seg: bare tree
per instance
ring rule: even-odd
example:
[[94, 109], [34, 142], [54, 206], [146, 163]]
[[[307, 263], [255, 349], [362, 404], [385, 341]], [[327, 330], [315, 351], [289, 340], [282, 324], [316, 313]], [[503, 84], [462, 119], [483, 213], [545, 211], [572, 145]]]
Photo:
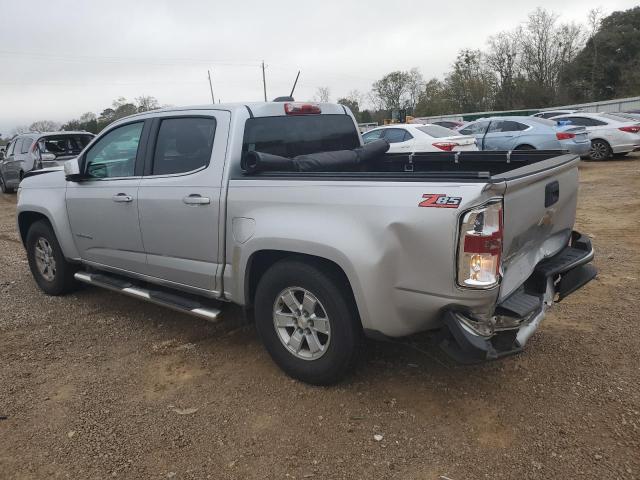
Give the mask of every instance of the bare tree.
[[604, 12], [601, 6], [590, 10], [588, 15], [589, 39], [593, 47], [593, 53], [591, 73], [590, 92], [590, 97], [593, 102], [595, 100], [596, 84], [596, 67], [598, 60], [598, 43], [596, 35], [602, 24], [604, 17]]
[[322, 103], [328, 103], [330, 100], [330, 91], [329, 87], [318, 87], [316, 91], [316, 93], [314, 97], [314, 101]]
[[38, 132], [50, 132], [59, 130], [60, 124], [56, 122], [49, 120], [41, 120], [32, 123], [29, 127], [29, 131]]
[[520, 64], [529, 81], [538, 86], [539, 90], [545, 93], [546, 98], [542, 102], [548, 103], [554, 100], [557, 94], [560, 75], [564, 65], [575, 57], [584, 42], [580, 27], [573, 23], [558, 25], [558, 16], [539, 7], [530, 14], [527, 22], [518, 33], [522, 55]]
[[158, 101], [155, 97], [151, 96], [147, 96], [143, 95], [135, 99], [136, 104], [139, 112], [144, 112], [152, 110], [159, 109], [160, 105]]
[[488, 42], [489, 48], [486, 58], [487, 65], [493, 70], [498, 80], [496, 100], [500, 108], [504, 108], [508, 109], [513, 108], [515, 104], [516, 78], [518, 74], [518, 61], [520, 53], [520, 43], [518, 37], [515, 32], [502, 32], [494, 36], [490, 37]]
[[406, 104], [410, 108], [412, 112], [415, 108], [419, 100], [421, 95], [424, 91], [426, 84], [424, 78], [421, 73], [417, 68], [412, 68], [408, 73], [407, 99]]

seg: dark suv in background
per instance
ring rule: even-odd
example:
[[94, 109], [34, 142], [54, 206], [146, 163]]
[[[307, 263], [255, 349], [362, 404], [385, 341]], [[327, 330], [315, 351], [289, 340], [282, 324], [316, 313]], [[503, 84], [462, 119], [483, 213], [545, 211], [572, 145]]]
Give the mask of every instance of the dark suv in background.
[[0, 162], [0, 187], [3, 193], [15, 191], [26, 172], [49, 167], [62, 166], [66, 160], [76, 157], [93, 138], [94, 134], [87, 132], [53, 132], [45, 133], [31, 132], [16, 136], [7, 146], [4, 157]]

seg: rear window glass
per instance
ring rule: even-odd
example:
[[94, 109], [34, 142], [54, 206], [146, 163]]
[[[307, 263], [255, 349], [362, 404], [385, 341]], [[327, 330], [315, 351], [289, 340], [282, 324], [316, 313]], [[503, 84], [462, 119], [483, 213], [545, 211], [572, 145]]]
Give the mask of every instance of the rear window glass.
[[436, 125], [425, 126], [417, 127], [419, 130], [428, 135], [435, 138], [439, 138], [452, 136], [459, 135], [458, 133], [454, 131], [444, 127]]
[[162, 175], [190, 172], [209, 165], [215, 133], [216, 123], [214, 118], [195, 117], [191, 118], [175, 118], [162, 120], [157, 139], [152, 172], [153, 175]]
[[243, 155], [249, 151], [257, 151], [292, 158], [296, 156], [327, 151], [349, 150], [360, 146], [359, 135], [350, 116], [344, 115], [303, 115], [299, 116], [286, 116], [251, 118], [246, 121], [243, 143]]
[[59, 156], [72, 156], [77, 155], [89, 144], [93, 137], [90, 135], [74, 134], [76, 135], [58, 135], [45, 137], [39, 140], [38, 146], [41, 153], [50, 153]]

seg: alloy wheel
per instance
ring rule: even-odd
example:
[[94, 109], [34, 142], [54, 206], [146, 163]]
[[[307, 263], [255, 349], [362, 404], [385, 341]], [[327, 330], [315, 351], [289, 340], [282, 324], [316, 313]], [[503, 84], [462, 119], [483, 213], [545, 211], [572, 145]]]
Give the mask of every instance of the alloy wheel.
[[309, 291], [300, 287], [290, 287], [283, 290], [276, 298], [273, 309], [273, 323], [278, 337], [282, 343], [292, 355], [305, 360], [316, 360], [326, 353], [331, 337], [330, 321], [325, 308], [319, 300]]
[[51, 282], [55, 279], [56, 271], [56, 262], [54, 257], [53, 250], [48, 240], [43, 237], [39, 237], [35, 244], [35, 260], [39, 272], [45, 280]]

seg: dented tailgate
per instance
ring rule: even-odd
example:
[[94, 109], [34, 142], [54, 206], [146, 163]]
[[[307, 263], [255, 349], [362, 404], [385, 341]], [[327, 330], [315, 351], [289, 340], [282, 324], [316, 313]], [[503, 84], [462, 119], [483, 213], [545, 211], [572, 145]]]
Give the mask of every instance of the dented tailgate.
[[557, 253], [567, 244], [575, 221], [578, 187], [578, 158], [571, 155], [564, 155], [526, 167], [508, 172], [509, 176], [504, 178], [506, 185], [504, 196], [504, 231], [502, 264], [503, 272], [500, 299], [505, 298], [521, 285], [532, 273], [536, 265], [543, 259]]

